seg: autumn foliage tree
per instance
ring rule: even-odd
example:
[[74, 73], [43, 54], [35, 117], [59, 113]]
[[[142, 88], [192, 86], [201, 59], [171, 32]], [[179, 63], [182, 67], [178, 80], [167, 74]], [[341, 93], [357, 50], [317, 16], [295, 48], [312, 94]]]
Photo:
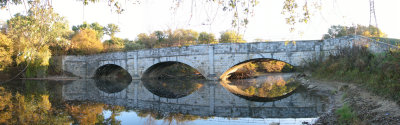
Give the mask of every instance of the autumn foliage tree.
[[222, 32], [219, 40], [220, 43], [247, 43], [245, 42], [247, 41], [243, 40], [243, 36], [242, 35], [237, 33], [238, 32], [231, 30], [226, 31]]
[[63, 40], [62, 36], [64, 36], [67, 27], [66, 22], [63, 17], [54, 12], [52, 8], [48, 6], [43, 5], [39, 0], [29, 2], [30, 7], [27, 15], [16, 14], [14, 17], [7, 21], [7, 28], [6, 33], [8, 37], [13, 41], [13, 47], [15, 60], [16, 64], [21, 67], [26, 67], [26, 71], [25, 73], [26, 77], [42, 77], [46, 75], [47, 69], [49, 64], [49, 60], [52, 55], [50, 51], [49, 46], [57, 44]]
[[94, 54], [99, 53], [103, 51], [103, 45], [101, 42], [97, 37], [97, 32], [91, 29], [82, 29], [75, 35], [74, 35], [71, 41], [72, 45], [71, 46], [70, 53], [72, 54], [76, 54], [80, 55], [85, 54]]
[[1, 33], [0, 34], [0, 71], [4, 70], [4, 69], [12, 63], [12, 59], [11, 57], [13, 52], [13, 48], [11, 39], [10, 39], [5, 35]]

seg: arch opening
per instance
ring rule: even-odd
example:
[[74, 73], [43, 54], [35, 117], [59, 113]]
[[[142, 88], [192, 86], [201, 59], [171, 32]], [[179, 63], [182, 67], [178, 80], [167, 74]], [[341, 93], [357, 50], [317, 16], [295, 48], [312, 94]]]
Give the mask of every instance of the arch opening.
[[242, 98], [253, 101], [263, 101], [261, 102], [269, 101], [273, 101], [285, 98], [291, 95], [301, 85], [293, 78], [296, 73], [292, 73], [296, 69], [291, 65], [282, 61], [271, 59], [262, 58], [258, 59], [253, 59], [245, 61], [233, 66], [220, 76], [220, 84], [226, 89], [232, 93]]
[[199, 71], [192, 67], [184, 63], [173, 61], [167, 61], [169, 62], [164, 62], [158, 63], [152, 66], [146, 70], [142, 76], [142, 79], [205, 79], [205, 78]]
[[132, 78], [128, 71], [127, 71], [123, 68], [117, 65], [113, 64], [106, 64], [108, 65], [104, 65], [98, 68], [95, 73], [94, 78], [96, 82], [96, 86], [101, 90], [108, 93], [112, 93], [119, 92], [126, 88], [131, 83], [132, 79]]
[[283, 61], [273, 59], [263, 58], [259, 58], [257, 59], [253, 59], [242, 62], [237, 64], [233, 66], [223, 73], [220, 77], [221, 80], [245, 79], [250, 78], [254, 78], [265, 74], [272, 73], [288, 73], [293, 72], [295, 71], [295, 67], [290, 64]]

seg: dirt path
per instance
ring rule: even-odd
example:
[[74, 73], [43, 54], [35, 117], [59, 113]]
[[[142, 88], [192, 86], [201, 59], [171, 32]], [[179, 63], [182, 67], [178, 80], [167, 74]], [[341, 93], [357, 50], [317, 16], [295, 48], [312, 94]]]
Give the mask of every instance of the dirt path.
[[388, 125], [400, 125], [400, 106], [395, 102], [375, 95], [369, 92], [362, 87], [358, 84], [352, 84], [340, 82], [326, 81], [313, 79], [307, 76], [302, 76], [297, 78], [311, 91], [319, 91], [325, 94], [329, 94], [331, 104], [332, 104], [328, 112], [322, 116], [320, 118], [315, 124], [326, 124], [330, 125], [339, 124], [338, 117], [335, 113], [336, 109], [342, 107], [346, 103], [350, 105], [352, 110], [356, 114], [358, 118], [355, 122], [350, 124], [364, 124], [381, 125], [379, 124]]

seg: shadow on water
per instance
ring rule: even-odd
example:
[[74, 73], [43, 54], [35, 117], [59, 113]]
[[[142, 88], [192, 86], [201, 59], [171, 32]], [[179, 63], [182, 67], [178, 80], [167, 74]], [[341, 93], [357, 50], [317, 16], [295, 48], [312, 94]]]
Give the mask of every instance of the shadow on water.
[[148, 80], [141, 80], [143, 81], [143, 85], [152, 93], [160, 97], [169, 98], [179, 98], [187, 96], [200, 89], [203, 85], [204, 80], [179, 79], [166, 79], [156, 80], [152, 80], [146, 79]]
[[221, 80], [220, 83], [222, 86], [232, 93], [238, 96], [247, 100], [254, 101], [265, 102], [269, 102], [279, 100], [288, 97], [294, 93], [300, 91], [306, 91], [299, 88], [303, 88], [299, 82], [295, 81], [292, 77], [294, 73], [272, 73], [266, 75], [260, 76], [256, 78], [243, 79], [231, 80]]

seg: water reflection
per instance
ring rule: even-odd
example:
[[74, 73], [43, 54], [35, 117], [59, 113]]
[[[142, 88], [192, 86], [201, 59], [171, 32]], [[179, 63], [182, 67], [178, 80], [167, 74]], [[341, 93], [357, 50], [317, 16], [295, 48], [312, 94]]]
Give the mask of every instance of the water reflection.
[[158, 96], [168, 98], [180, 98], [191, 94], [196, 91], [202, 87], [203, 87], [203, 83], [204, 81], [197, 80], [183, 79], [166, 79], [164, 80], [143, 80], [144, 86], [152, 93]]
[[[116, 84], [109, 81], [105, 84], [98, 80], [87, 79], [74, 81], [70, 83], [65, 83], [41, 81], [27, 81], [16, 84], [3, 85], [4, 89], [0, 89], [0, 124], [154, 124], [181, 124], [185, 123], [192, 124], [219, 124], [232, 122], [243, 123], [250, 120], [255, 124], [260, 124], [269, 123], [268, 119], [284, 119], [287, 121], [298, 121], [300, 120], [310, 122], [326, 111], [326, 98], [306, 91], [298, 91], [290, 92], [290, 96], [279, 100], [268, 102], [257, 102], [244, 99], [234, 94], [219, 83], [214, 81], [193, 82], [159, 81], [146, 81], [134, 80], [127, 84]], [[237, 88], [242, 88], [244, 93], [248, 87], [243, 83], [238, 84], [230, 83], [228, 85], [237, 85]], [[168, 96], [162, 95], [165, 90], [168, 93], [173, 93]], [[251, 83], [256, 87], [264, 85], [257, 83]], [[107, 87], [107, 85], [116, 85], [119, 87]], [[258, 95], [255, 91], [253, 95]], [[268, 97], [261, 94], [259, 96]], [[162, 91], [157, 93], [153, 91]], [[223, 120], [227, 122], [218, 121]]]
[[254, 101], [273, 101], [282, 99], [287, 97], [294, 93], [294, 92], [300, 85], [301, 84], [297, 82], [291, 77], [295, 74], [290, 73], [278, 74], [273, 73], [255, 78], [246, 79], [230, 80], [224, 80], [220, 81], [220, 84], [232, 93], [246, 99]]
[[120, 92], [126, 88], [128, 87], [128, 86], [131, 82], [131, 80], [126, 80], [124, 79], [120, 80], [116, 79], [95, 79], [96, 87], [97, 87], [101, 90], [108, 93], [113, 93]]

